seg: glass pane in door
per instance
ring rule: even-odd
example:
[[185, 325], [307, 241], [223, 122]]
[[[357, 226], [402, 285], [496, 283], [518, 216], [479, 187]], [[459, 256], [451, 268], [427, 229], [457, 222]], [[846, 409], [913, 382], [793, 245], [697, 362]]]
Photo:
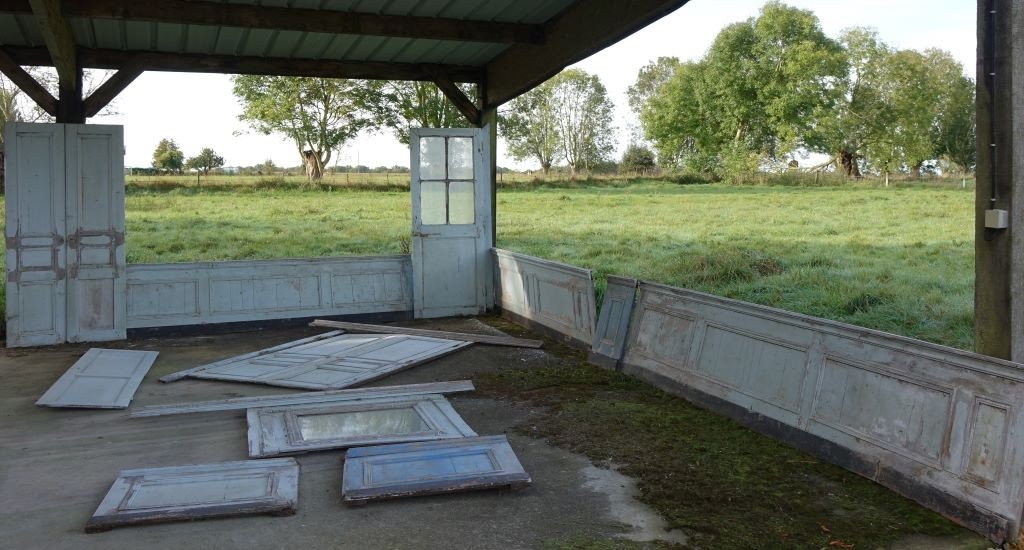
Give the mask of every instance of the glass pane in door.
[[442, 225], [446, 223], [446, 186], [444, 181], [422, 181], [420, 187], [420, 209], [421, 223], [425, 225]]
[[475, 222], [474, 213], [474, 183], [471, 181], [452, 181], [449, 185], [449, 224], [472, 224]]
[[448, 174], [447, 178], [451, 180], [469, 180], [473, 179], [473, 138], [465, 137], [450, 137], [448, 144]]
[[441, 180], [446, 179], [446, 165], [445, 138], [441, 137], [421, 137], [420, 142], [419, 160], [420, 168], [419, 178], [423, 180]]

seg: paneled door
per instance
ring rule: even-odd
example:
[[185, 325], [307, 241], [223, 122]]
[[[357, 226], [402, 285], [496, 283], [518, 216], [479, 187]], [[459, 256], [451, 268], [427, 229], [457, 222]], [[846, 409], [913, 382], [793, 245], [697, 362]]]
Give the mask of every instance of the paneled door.
[[485, 311], [493, 287], [490, 250], [492, 244], [490, 176], [488, 142], [481, 129], [460, 128], [456, 129], [413, 129], [410, 134], [411, 164], [413, 293], [415, 317], [423, 318], [478, 314]]
[[67, 341], [105, 341], [125, 338], [126, 297], [125, 292], [123, 132], [120, 126], [13, 123], [5, 125], [6, 209], [7, 345], [11, 347], [55, 344]]
[[125, 225], [124, 171], [123, 160], [123, 132], [121, 126], [95, 125], [66, 125], [65, 135], [67, 191], [66, 198], [68, 279], [67, 284], [67, 339], [71, 342], [93, 342], [125, 339], [126, 335], [126, 266], [124, 241]]
[[65, 125], [48, 124], [7, 123], [5, 127], [5, 210], [6, 220], [5, 237], [7, 345], [11, 347], [57, 344], [66, 340], [66, 286], [65, 153]]

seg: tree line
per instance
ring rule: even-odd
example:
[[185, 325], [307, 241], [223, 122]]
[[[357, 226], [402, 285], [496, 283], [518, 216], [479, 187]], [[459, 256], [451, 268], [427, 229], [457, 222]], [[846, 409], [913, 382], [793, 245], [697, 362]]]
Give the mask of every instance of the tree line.
[[211, 170], [224, 166], [224, 158], [217, 154], [211, 147], [204, 147], [194, 156], [186, 158], [183, 152], [174, 140], [165, 138], [160, 141], [154, 149], [152, 166], [156, 171], [180, 174], [185, 170], [194, 170], [204, 175], [208, 175]]
[[949, 53], [935, 48], [922, 51], [896, 49], [884, 43], [872, 29], [850, 28], [835, 39], [826, 35], [814, 13], [769, 1], [755, 18], [727, 26], [719, 33], [707, 53], [698, 61], [682, 62], [675, 58], [660, 58], [644, 66], [628, 93], [630, 107], [637, 115], [645, 138], [654, 146], [660, 166], [697, 172], [735, 175], [775, 167], [787, 169], [804, 153], [825, 154], [829, 160], [811, 169], [832, 169], [854, 178], [866, 172], [882, 175], [898, 172], [919, 176], [925, 167], [968, 174], [975, 165], [975, 85]]
[[[851, 28], [834, 38], [825, 34], [815, 13], [774, 1], [766, 3], [756, 17], [724, 27], [701, 59], [685, 62], [673, 57], [657, 58], [642, 68], [626, 96], [642, 132], [625, 151], [620, 166], [628, 170], [660, 169], [734, 178], [757, 172], [793, 170], [812, 154], [825, 155], [826, 162], [801, 169], [836, 172], [847, 175], [904, 173], [919, 177], [924, 170], [970, 173], [975, 165], [975, 85], [952, 55], [939, 49], [903, 50], [886, 45], [873, 29]], [[466, 125], [463, 117], [433, 83], [242, 76], [234, 77], [234, 92], [244, 108], [241, 118], [257, 132], [282, 134], [292, 139], [311, 179], [320, 178], [334, 151], [362, 131], [389, 128], [406, 144], [410, 127], [445, 127]], [[544, 172], [563, 164], [572, 175], [608, 163], [615, 149], [614, 105], [598, 76], [570, 68], [510, 102], [499, 112], [499, 130], [515, 160], [534, 159]], [[475, 89], [466, 85], [462, 90], [473, 99]]]

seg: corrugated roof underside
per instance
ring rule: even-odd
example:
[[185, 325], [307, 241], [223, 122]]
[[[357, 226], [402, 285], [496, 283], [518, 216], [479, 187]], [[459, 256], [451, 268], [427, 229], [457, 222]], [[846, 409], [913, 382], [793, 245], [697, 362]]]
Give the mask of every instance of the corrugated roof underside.
[[[388, 62], [427, 63], [482, 66], [508, 48], [507, 44], [478, 43], [443, 40], [396, 38], [195, 25], [71, 18], [71, 24], [76, 43], [87, 48], [265, 57]], [[573, 0], [394, 0], [385, 2], [366, 0], [224, 0], [228, 3], [401, 15], [538, 24], [547, 21], [571, 4]], [[0, 14], [0, 45], [43, 46], [43, 40], [33, 18], [28, 15]]]

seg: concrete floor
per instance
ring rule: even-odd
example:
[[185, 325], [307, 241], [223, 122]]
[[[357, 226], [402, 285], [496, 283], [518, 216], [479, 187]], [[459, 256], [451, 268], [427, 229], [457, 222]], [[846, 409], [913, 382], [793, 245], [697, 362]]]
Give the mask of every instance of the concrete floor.
[[[64, 410], [35, 407], [34, 402], [90, 345], [0, 351], [0, 543], [0, 548], [205, 548], [535, 548], [565, 538], [601, 539], [625, 534], [635, 539], [679, 539], [658, 526], [660, 518], [630, 497], [630, 480], [600, 475], [584, 458], [528, 438], [510, 435], [511, 443], [534, 483], [525, 491], [467, 493], [375, 503], [359, 508], [342, 507], [340, 494], [341, 450], [301, 455], [299, 514], [283, 518], [261, 516], [123, 528], [87, 536], [82, 529], [120, 469], [219, 462], [246, 458], [245, 413], [235, 412], [129, 419], [124, 411]], [[313, 329], [291, 329], [200, 337], [132, 340], [107, 346], [161, 352], [134, 399], [132, 407], [148, 405], [289, 392], [293, 390], [248, 384], [191, 380], [161, 385], [158, 376], [320, 332]], [[542, 351], [483, 346], [474, 347], [387, 378], [372, 386], [472, 378], [476, 374], [516, 365], [543, 364], [554, 359]], [[480, 435], [502, 433], [529, 413], [502, 402], [461, 394], [450, 397], [454, 406]], [[433, 322], [433, 328], [482, 332], [494, 330], [474, 319]]]

